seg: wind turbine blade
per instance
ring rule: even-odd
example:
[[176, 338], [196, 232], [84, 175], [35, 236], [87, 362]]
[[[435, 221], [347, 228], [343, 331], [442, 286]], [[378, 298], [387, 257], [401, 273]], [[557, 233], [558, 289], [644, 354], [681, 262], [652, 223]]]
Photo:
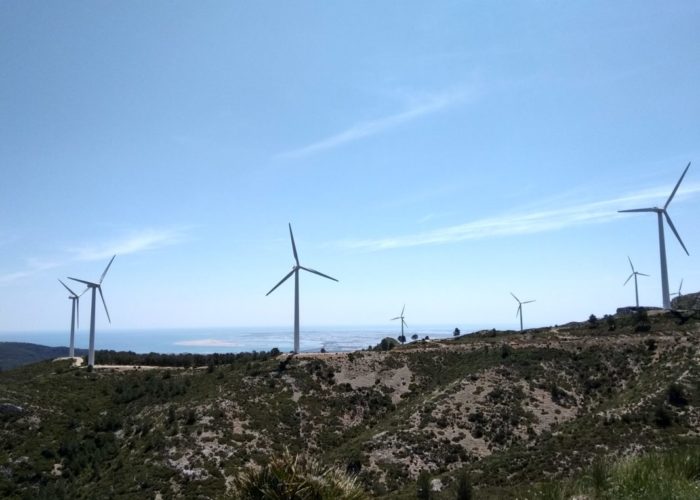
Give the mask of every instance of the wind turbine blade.
[[299, 268], [318, 275], [334, 281], [338, 282], [338, 280], [334, 278], [324, 274], [312, 269], [301, 266], [299, 266]]
[[674, 225], [667, 212], [664, 209], [664, 215], [668, 223], [679, 242], [686, 253], [688, 255], [690, 254], [689, 253], [684, 244]]
[[401, 317], [403, 317], [405, 310], [405, 303], [402, 308]]
[[633, 272], [623, 284], [624, 287], [630, 280], [634, 275], [634, 274]]
[[641, 209], [632, 209], [622, 210], [618, 210], [618, 213], [640, 212], [655, 212], [658, 210], [654, 208], [643, 208]]
[[530, 301], [526, 301], [521, 304], [526, 304], [535, 302], [537, 300], [528, 300]]
[[628, 255], [628, 261], [629, 261], [633, 274], [635, 271], [633, 265], [633, 264], [630, 257]]
[[402, 322], [405, 327], [408, 328], [408, 326], [406, 322], [402, 319]]
[[400, 317], [393, 317], [395, 318], [391, 318], [391, 320], [397, 320], [402, 318]]
[[679, 296], [681, 293], [683, 282], [683, 278], [680, 283], [680, 285], [678, 290]]
[[100, 281], [99, 279], [99, 284], [101, 284], [111, 265], [116, 256], [116, 253], [111, 259], [108, 264], [101, 276]]
[[519, 304], [521, 303], [519, 299], [511, 292], [510, 293], [513, 297]]
[[101, 287], [98, 287], [98, 288], [103, 305], [109, 322], [111, 325], [111, 320], [106, 304], [102, 291]]
[[79, 297], [80, 297], [86, 293], [89, 289], [89, 287], [85, 287], [87, 288], [83, 290], [78, 296]]
[[297, 267], [295, 267], [276, 285], [265, 295], [267, 296], [269, 295], [277, 288], [285, 281], [296, 271], [297, 271]]
[[519, 306], [516, 311], [516, 317], [518, 317], [521, 313], [521, 308], [522, 304], [519, 304]]
[[62, 280], [58, 279], [59, 282], [75, 297], [78, 297], [78, 295], [67, 286]]
[[689, 162], [682, 174], [680, 178], [674, 188], [664, 207], [664, 210], [668, 207], [676, 193], [678, 188], [680, 185], [689, 168], [691, 163]]
[[644, 273], [636, 272], [636, 274], [642, 276], [649, 277], [649, 275]]
[[299, 266], [299, 261], [294, 239], [291, 226], [291, 223], [289, 223], [289, 229], [291, 241], [292, 244], [294, 257], [296, 262], [297, 266]]
[[68, 277], [68, 279], [82, 283], [89, 286], [98, 286], [98, 284], [76, 278]]

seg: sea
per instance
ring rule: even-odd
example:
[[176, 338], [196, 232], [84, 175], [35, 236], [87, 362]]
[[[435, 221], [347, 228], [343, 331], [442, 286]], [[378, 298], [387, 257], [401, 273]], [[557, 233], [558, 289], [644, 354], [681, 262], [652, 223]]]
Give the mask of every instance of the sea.
[[[285, 353], [293, 350], [293, 331], [288, 327], [221, 327], [217, 328], [140, 329], [121, 330], [108, 328], [96, 331], [95, 348], [140, 353], [197, 353], [201, 354], [264, 351], [276, 348]], [[328, 352], [350, 352], [377, 345], [385, 337], [397, 338], [401, 331], [387, 326], [335, 327], [303, 327], [300, 333], [301, 352], [318, 352], [322, 349]], [[67, 346], [69, 342], [69, 331], [6, 332], [0, 332], [0, 342], [26, 342], [50, 346]], [[454, 325], [429, 325], [412, 328], [404, 333], [409, 342], [415, 333], [420, 338], [440, 339], [453, 338]], [[89, 332], [82, 330], [76, 332], [76, 348], [87, 348]], [[462, 334], [492, 327], [472, 325], [468, 328], [459, 328]]]

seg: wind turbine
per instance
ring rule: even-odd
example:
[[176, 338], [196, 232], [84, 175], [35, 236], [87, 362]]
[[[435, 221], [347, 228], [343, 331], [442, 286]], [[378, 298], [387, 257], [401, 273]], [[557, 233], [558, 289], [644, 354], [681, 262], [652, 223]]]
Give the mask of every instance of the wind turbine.
[[69, 277], [69, 279], [85, 284], [92, 291], [91, 300], [91, 311], [90, 334], [89, 341], [88, 364], [89, 367], [93, 367], [95, 355], [94, 347], [95, 333], [95, 315], [96, 291], [98, 290], [109, 322], [111, 325], [111, 321], [101, 287], [102, 282], [110, 267], [116, 255], [114, 255], [108, 264], [97, 283], [87, 281], [75, 278]]
[[71, 329], [70, 339], [69, 354], [70, 357], [74, 357], [74, 343], [75, 331], [76, 325], [79, 329], [79, 298], [86, 292], [88, 288], [85, 289], [81, 294], [77, 294], [68, 287], [64, 282], [59, 279], [58, 281], [67, 289], [70, 294], [69, 298], [72, 302]]
[[516, 316], [520, 316], [520, 330], [522, 333], [523, 329], [522, 306], [522, 305], [530, 303], [535, 302], [535, 300], [523, 301], [522, 302], [511, 292], [510, 292], [513, 297], [518, 303], [519, 305], [517, 309]]
[[292, 231], [291, 224], [289, 224], [289, 229], [294, 258], [296, 263], [288, 274], [265, 295], [268, 296], [291, 276], [294, 274], [295, 280], [295, 296], [294, 319], [294, 353], [298, 353], [300, 348], [299, 329], [299, 270], [303, 270], [337, 282], [338, 280], [315, 270], [301, 266], [299, 260]]
[[689, 162], [665, 204], [662, 208], [654, 207], [648, 208], [621, 210], [617, 212], [653, 212], [657, 214], [658, 223], [660, 258], [662, 289], [662, 302], [665, 309], [670, 309], [670, 301], [668, 279], [666, 255], [664, 232], [664, 217], [687, 255], [689, 254], [672, 221], [667, 212], [668, 207], [676, 193], [678, 188], [687, 172], [690, 166]]
[[683, 279], [681, 279], [680, 285], [678, 291], [679, 292], [671, 293], [670, 296], [676, 296], [680, 297], [682, 295], [681, 291], [682, 289]]
[[401, 320], [401, 336], [404, 340], [405, 342], [404, 330], [404, 326], [408, 327], [404, 319], [405, 303], [400, 314], [400, 315], [396, 317], [391, 319], [392, 320]]
[[630, 279], [634, 278], [635, 289], [636, 307], [639, 308], [638, 290], [637, 277], [639, 275], [649, 277], [649, 275], [642, 273], [636, 271], [629, 256], [628, 255], [628, 260], [630, 264], [632, 271], [631, 275], [626, 280], [623, 285], [624, 287], [628, 283]]

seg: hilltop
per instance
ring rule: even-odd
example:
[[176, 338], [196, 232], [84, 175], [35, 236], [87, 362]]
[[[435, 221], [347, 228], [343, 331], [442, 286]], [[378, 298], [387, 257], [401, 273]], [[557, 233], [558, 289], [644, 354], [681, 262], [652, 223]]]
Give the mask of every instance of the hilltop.
[[[69, 347], [52, 347], [30, 343], [14, 342], [0, 342], [0, 371], [15, 368], [24, 365], [44, 360], [65, 357], [69, 354]], [[76, 355], [81, 356], [87, 354], [87, 350], [83, 349], [75, 349]]]
[[204, 367], [137, 369], [98, 368], [92, 371], [72, 365], [70, 361], [43, 362], [0, 373], [0, 496], [11, 498], [218, 498], [232, 494], [232, 479], [242, 468], [264, 463], [283, 452], [304, 453], [357, 474], [369, 497], [414, 498], [419, 474], [428, 473], [437, 495], [452, 499], [457, 475], [466, 470], [479, 498], [524, 498], [534, 483], [563, 479], [582, 473], [596, 461], [700, 444], [700, 312], [692, 311], [639, 311], [519, 332], [484, 331], [444, 341], [418, 341], [386, 351], [291, 355], [264, 353], [217, 358]]

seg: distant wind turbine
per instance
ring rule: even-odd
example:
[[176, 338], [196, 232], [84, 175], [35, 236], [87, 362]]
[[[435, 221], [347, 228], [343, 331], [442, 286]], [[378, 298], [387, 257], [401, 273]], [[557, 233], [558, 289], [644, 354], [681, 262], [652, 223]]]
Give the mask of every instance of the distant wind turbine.
[[679, 292], [671, 293], [670, 296], [678, 296], [678, 297], [682, 296], [682, 292], [681, 294], [682, 288], [683, 280], [682, 278], [679, 286], [678, 291]]
[[522, 305], [530, 303], [535, 302], [535, 300], [523, 301], [522, 302], [511, 292], [510, 292], [514, 299], [517, 301], [519, 305], [517, 309], [516, 316], [520, 316], [520, 330], [522, 333], [523, 329]]
[[74, 357], [74, 345], [75, 331], [76, 327], [79, 328], [79, 300], [82, 295], [86, 292], [88, 288], [86, 288], [81, 294], [77, 294], [68, 287], [64, 282], [59, 279], [58, 281], [67, 289], [70, 294], [69, 299], [72, 302], [71, 327], [69, 353], [69, 357]]
[[400, 314], [400, 315], [396, 317], [391, 319], [392, 321], [395, 320], [401, 320], [401, 336], [404, 340], [405, 342], [404, 330], [404, 326], [408, 327], [404, 319], [405, 303]]
[[678, 233], [667, 211], [668, 206], [669, 206], [690, 166], [689, 162], [665, 204], [662, 208], [654, 207], [637, 209], [621, 210], [618, 212], [653, 212], [657, 214], [658, 223], [659, 241], [662, 293], [662, 304], [665, 309], [670, 309], [670, 301], [668, 279], [666, 254], [664, 232], [664, 218], [678, 240], [686, 254], [690, 255]]
[[95, 315], [96, 291], [98, 290], [109, 322], [111, 325], [111, 320], [102, 291], [101, 285], [116, 255], [114, 255], [108, 264], [97, 283], [69, 277], [69, 279], [85, 284], [92, 291], [91, 300], [91, 311], [90, 334], [89, 341], [88, 364], [89, 367], [94, 366], [95, 350], [94, 351], [95, 331]]
[[634, 278], [635, 292], [636, 303], [636, 307], [639, 308], [638, 289], [637, 276], [644, 276], [649, 277], [649, 275], [642, 273], [636, 271], [629, 256], [628, 255], [628, 260], [630, 264], [632, 272], [623, 285], [624, 287], [630, 280], [630, 279]]
[[299, 326], [299, 270], [304, 270], [331, 280], [338, 282], [338, 280], [315, 270], [301, 266], [299, 260], [292, 231], [291, 224], [289, 224], [289, 229], [294, 258], [296, 263], [288, 274], [265, 295], [268, 296], [290, 277], [294, 274], [295, 278], [295, 296], [294, 319], [294, 353], [298, 353], [300, 349]]

